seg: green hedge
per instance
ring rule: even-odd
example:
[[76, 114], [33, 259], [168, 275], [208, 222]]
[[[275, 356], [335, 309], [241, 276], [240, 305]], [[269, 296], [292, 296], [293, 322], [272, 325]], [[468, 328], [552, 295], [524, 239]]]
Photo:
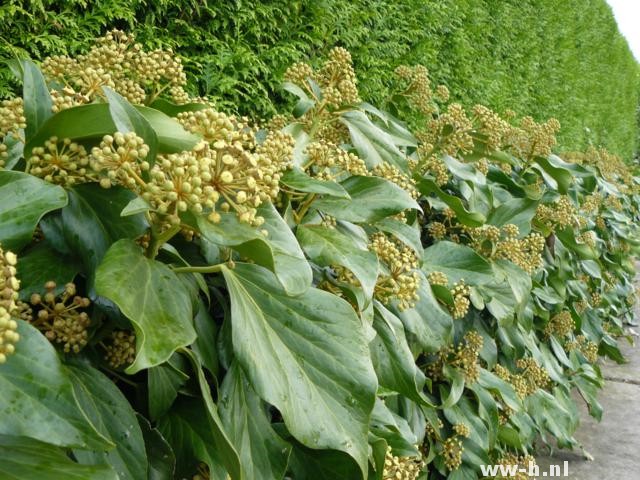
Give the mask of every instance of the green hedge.
[[[635, 153], [637, 140], [638, 68], [604, 0], [409, 0], [402, 2], [379, 0], [288, 1], [250, 2], [113, 0], [87, 3], [83, 0], [12, 0], [0, 8], [0, 57], [10, 57], [16, 52], [38, 58], [57, 53], [74, 53], [86, 47], [100, 33], [115, 26], [133, 30], [146, 46], [172, 47], [187, 58], [192, 90], [214, 98], [220, 108], [265, 116], [274, 113], [274, 104], [283, 101], [277, 93], [283, 70], [297, 60], [320, 57], [337, 44], [352, 51], [364, 97], [377, 104], [383, 103], [393, 69], [398, 65], [421, 63], [428, 67], [434, 81], [446, 84], [458, 99], [469, 106], [479, 101], [497, 110], [508, 108], [531, 114], [538, 120], [555, 115], [561, 122], [560, 144], [569, 149], [580, 149], [591, 143], [604, 146], [628, 159]], [[7, 68], [0, 70], [0, 96], [7, 96], [13, 88]]]

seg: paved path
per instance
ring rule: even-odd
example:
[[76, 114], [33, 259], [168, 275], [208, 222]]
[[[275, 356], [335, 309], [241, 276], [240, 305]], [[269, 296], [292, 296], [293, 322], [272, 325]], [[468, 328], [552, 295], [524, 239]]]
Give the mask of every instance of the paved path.
[[546, 456], [537, 458], [542, 471], [546, 470], [550, 464], [562, 464], [566, 459], [569, 463], [569, 477], [560, 477], [576, 480], [640, 480], [640, 346], [630, 347], [626, 341], [621, 340], [623, 351], [629, 362], [620, 366], [608, 360], [601, 365], [606, 383], [598, 398], [604, 409], [602, 420], [600, 424], [588, 415], [584, 402], [576, 398], [582, 405], [582, 422], [576, 436], [588, 453], [592, 455], [593, 461], [586, 460], [580, 451], [555, 451], [553, 457]]

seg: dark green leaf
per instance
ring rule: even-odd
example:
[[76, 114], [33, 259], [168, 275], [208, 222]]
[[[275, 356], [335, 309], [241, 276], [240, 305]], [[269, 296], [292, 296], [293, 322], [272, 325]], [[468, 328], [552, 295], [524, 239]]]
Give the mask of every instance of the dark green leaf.
[[147, 228], [147, 223], [143, 215], [139, 214], [121, 218], [120, 213], [123, 209], [135, 196], [132, 192], [121, 187], [115, 187], [108, 189], [103, 189], [97, 183], [80, 185], [69, 191], [69, 205], [62, 210], [62, 221], [66, 243], [79, 258], [91, 280], [96, 269], [110, 245], [121, 238], [135, 238], [143, 234]]
[[0, 435], [0, 477], [4, 480], [89, 480], [120, 480], [117, 474], [109, 465], [81, 465], [71, 460], [65, 451], [50, 444], [24, 437]]
[[23, 73], [23, 85], [24, 115], [26, 119], [26, 123], [25, 136], [27, 141], [33, 137], [52, 114], [52, 109], [53, 103], [45, 80], [39, 68], [29, 59], [20, 60]]
[[364, 477], [367, 471], [367, 435], [369, 419], [377, 387], [376, 377], [369, 360], [369, 354], [361, 323], [348, 303], [326, 292], [311, 288], [298, 297], [288, 297], [275, 281], [275, 277], [267, 270], [255, 265], [240, 264], [233, 270], [223, 269], [231, 299], [234, 353], [260, 397], [275, 406], [281, 413], [288, 428], [299, 441], [313, 448], [331, 448], [349, 453], [358, 463]]
[[57, 284], [56, 293], [61, 293], [65, 284], [72, 281], [81, 268], [74, 258], [63, 257], [49, 246], [46, 242], [40, 242], [34, 247], [28, 250], [25, 254], [20, 256], [17, 266], [17, 275], [20, 280], [20, 289], [19, 294], [21, 300], [28, 301], [32, 293], [40, 293], [44, 291], [44, 286], [47, 281], [52, 280]]
[[507, 224], [515, 224], [519, 229], [521, 236], [527, 235], [531, 229], [531, 221], [535, 214], [538, 202], [530, 199], [512, 199], [502, 204], [490, 214], [487, 220], [488, 224], [501, 227]]
[[[30, 139], [25, 147], [25, 157], [30, 157], [33, 148], [44, 144], [50, 137], [67, 138], [77, 142], [99, 142], [105, 134], [113, 135], [117, 128], [111, 117], [108, 104], [95, 103], [65, 109], [57, 113], [47, 120], [34, 137]], [[199, 137], [186, 131], [178, 122], [160, 111], [148, 107], [137, 106], [135, 107], [150, 124], [158, 137], [158, 153], [176, 153], [191, 149], [200, 141]]]
[[148, 467], [148, 480], [173, 480], [174, 478], [176, 459], [173, 451], [158, 429], [152, 428], [148, 420], [137, 413], [138, 422], [144, 438], [146, 453], [149, 464]]
[[446, 274], [450, 283], [454, 283], [464, 279], [465, 283], [469, 285], [480, 285], [492, 281], [495, 276], [490, 263], [469, 247], [451, 242], [447, 241], [440, 241], [424, 250], [423, 265], [422, 269], [427, 273], [438, 271], [442, 272]]
[[69, 447], [107, 449], [115, 445], [99, 433], [80, 409], [74, 397], [72, 383], [63, 367], [53, 346], [40, 332], [26, 322], [18, 320], [20, 338], [14, 354], [10, 356], [5, 364], [0, 365], [0, 434], [24, 436], [44, 441], [54, 445]]
[[313, 193], [348, 199], [349, 195], [342, 185], [336, 182], [319, 180], [308, 175], [298, 167], [294, 167], [285, 172], [280, 181], [284, 185], [292, 189], [303, 192]]
[[[133, 324], [136, 332], [136, 358], [133, 364], [126, 369], [129, 374], [163, 363], [180, 347], [190, 345], [195, 340], [196, 334], [192, 324], [192, 304], [187, 290], [172, 271], [162, 263], [146, 258], [139, 247], [131, 240], [124, 239], [117, 242], [110, 247], [96, 272], [96, 289], [97, 293], [113, 301]], [[122, 279], [127, 279], [125, 284]]]
[[[182, 397], [173, 405], [171, 411], [159, 420], [158, 428], [174, 450], [176, 458], [176, 478], [186, 478], [192, 476], [199, 462], [205, 462], [210, 467], [210, 479], [215, 480], [225, 480], [227, 473], [222, 463], [222, 452], [218, 450], [213, 427], [202, 399]], [[241, 477], [234, 477], [235, 480]]]
[[433, 180], [426, 178], [420, 178], [417, 184], [418, 189], [423, 195], [428, 196], [433, 193], [442, 201], [456, 213], [456, 218], [461, 224], [472, 227], [477, 227], [482, 225], [485, 223], [486, 219], [482, 213], [470, 211], [466, 208], [461, 199], [456, 196], [444, 192]]
[[[253, 260], [257, 263], [272, 270], [288, 294], [295, 295], [302, 293], [310, 286], [312, 277], [311, 269], [295, 237], [280, 215], [271, 204], [267, 203], [260, 206], [257, 213], [265, 218], [265, 222], [260, 229], [252, 227], [239, 221], [235, 214], [223, 214], [220, 222], [214, 224], [201, 217], [198, 218], [198, 226], [203, 236], [209, 241], [217, 245], [231, 247], [242, 255]], [[268, 235], [261, 234], [261, 229], [267, 230]]]
[[368, 223], [375, 222], [409, 209], [421, 210], [419, 206], [409, 193], [391, 182], [379, 177], [352, 176], [341, 183], [352, 199], [330, 198], [322, 198], [315, 201], [313, 207], [339, 219], [357, 223]]
[[102, 435], [116, 445], [115, 449], [104, 451], [74, 450], [74, 455], [80, 463], [87, 464], [105, 463], [111, 466], [116, 472], [120, 480], [132, 480], [143, 479], [147, 477], [147, 460], [143, 437], [135, 414], [128, 401], [114, 383], [99, 371], [86, 364], [80, 362], [66, 367], [72, 382], [75, 395], [81, 408]]
[[64, 207], [68, 202], [66, 192], [61, 187], [50, 184], [30, 175], [20, 172], [4, 170], [0, 172], [0, 227], [0, 243], [5, 250], [18, 250], [31, 241], [33, 233], [40, 219], [48, 212]]
[[[367, 249], [360, 248], [353, 239], [337, 230], [315, 225], [300, 226], [297, 229], [297, 236], [301, 246], [312, 261], [316, 264], [323, 267], [335, 265], [346, 267], [353, 273], [360, 283], [368, 303], [372, 297], [378, 274], [378, 260], [376, 255]], [[361, 305], [362, 309], [367, 305]]]
[[393, 138], [384, 130], [379, 126], [373, 123], [364, 112], [356, 110], [349, 110], [341, 115], [340, 120], [348, 127], [350, 134], [352, 143], [359, 155], [365, 162], [370, 169], [384, 162], [387, 162], [398, 167], [403, 171], [406, 167], [406, 158], [396, 145]]
[[251, 386], [238, 364], [234, 362], [226, 374], [220, 390], [220, 417], [231, 441], [239, 452], [243, 471], [245, 478], [255, 480], [268, 480], [283, 479], [286, 470], [291, 448], [272, 428], [264, 405]]
[[108, 101], [111, 117], [116, 127], [117, 131], [124, 133], [134, 132], [143, 139], [145, 143], [149, 148], [149, 153], [145, 159], [152, 167], [155, 161], [158, 151], [158, 139], [156, 133], [151, 126], [148, 120], [132, 105], [122, 96], [110, 88], [106, 86], [102, 88]]
[[196, 356], [189, 350], [184, 349], [183, 351], [191, 363], [193, 368], [196, 372], [198, 381], [206, 409], [207, 417], [209, 421], [209, 429], [212, 434], [213, 440], [221, 462], [225, 467], [233, 480], [239, 480], [245, 478], [242, 472], [241, 467], [240, 458], [233, 444], [225, 431], [218, 413], [217, 405], [213, 401], [209, 384], [202, 368]]
[[403, 324], [399, 319], [376, 301], [373, 327], [377, 334], [370, 344], [370, 349], [374, 367], [381, 386], [400, 393], [419, 404], [429, 404], [423, 393], [425, 379], [424, 375], [417, 367], [405, 336]]
[[218, 356], [216, 347], [218, 334], [218, 328], [216, 323], [209, 313], [204, 302], [200, 301], [194, 319], [194, 326], [197, 333], [197, 337], [195, 342], [191, 347], [194, 352], [202, 364], [216, 377], [219, 370]]
[[179, 391], [189, 378], [187, 374], [172, 364], [170, 358], [170, 361], [149, 369], [148, 374], [149, 406], [149, 414], [150, 418], [155, 420], [167, 412], [177, 397]]

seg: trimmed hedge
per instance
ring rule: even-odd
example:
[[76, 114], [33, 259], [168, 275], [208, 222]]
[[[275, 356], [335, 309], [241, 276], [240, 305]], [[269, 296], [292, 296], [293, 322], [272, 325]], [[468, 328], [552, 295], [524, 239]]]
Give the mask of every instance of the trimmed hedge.
[[[605, 0], [411, 0], [400, 2], [385, 0], [338, 0], [322, 2], [278, 0], [269, 2], [160, 1], [122, 0], [88, 3], [83, 0], [12, 0], [0, 8], [0, 57], [10, 58], [15, 53], [41, 58], [56, 53], [77, 53], [108, 28], [115, 26], [134, 31], [146, 47], [172, 47], [188, 59], [191, 90], [215, 99], [220, 108], [260, 116], [271, 115], [282, 98], [277, 93], [283, 70], [295, 61], [323, 56], [334, 45], [344, 46], [353, 52], [364, 98], [381, 105], [389, 88], [390, 73], [398, 64], [426, 64], [434, 81], [447, 85], [459, 101], [470, 106], [479, 101], [499, 111], [510, 108], [540, 120], [552, 116], [558, 118], [563, 126], [559, 141], [566, 149], [580, 149], [589, 144], [602, 145], [628, 159], [634, 154], [637, 142], [638, 68]], [[7, 96], [12, 87], [9, 70], [0, 69], [0, 96]]]

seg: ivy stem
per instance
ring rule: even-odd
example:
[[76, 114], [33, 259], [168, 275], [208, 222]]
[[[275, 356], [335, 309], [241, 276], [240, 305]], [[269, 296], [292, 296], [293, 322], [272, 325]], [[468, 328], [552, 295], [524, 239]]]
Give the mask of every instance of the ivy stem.
[[221, 272], [222, 267], [226, 264], [223, 263], [219, 264], [204, 266], [197, 266], [177, 267], [172, 269], [174, 273], [204, 273], [202, 274], [211, 273], [216, 273]]
[[180, 227], [181, 226], [177, 225], [170, 228], [164, 232], [160, 234], [152, 230], [152, 236], [150, 244], [147, 250], [147, 257], [152, 259], [156, 257], [161, 246], [169, 240], [176, 234], [180, 231]]
[[296, 223], [300, 223], [307, 212], [312, 204], [316, 197], [316, 194], [311, 194], [307, 200], [302, 204], [300, 209], [298, 213], [297, 211], [294, 216], [296, 220]]

